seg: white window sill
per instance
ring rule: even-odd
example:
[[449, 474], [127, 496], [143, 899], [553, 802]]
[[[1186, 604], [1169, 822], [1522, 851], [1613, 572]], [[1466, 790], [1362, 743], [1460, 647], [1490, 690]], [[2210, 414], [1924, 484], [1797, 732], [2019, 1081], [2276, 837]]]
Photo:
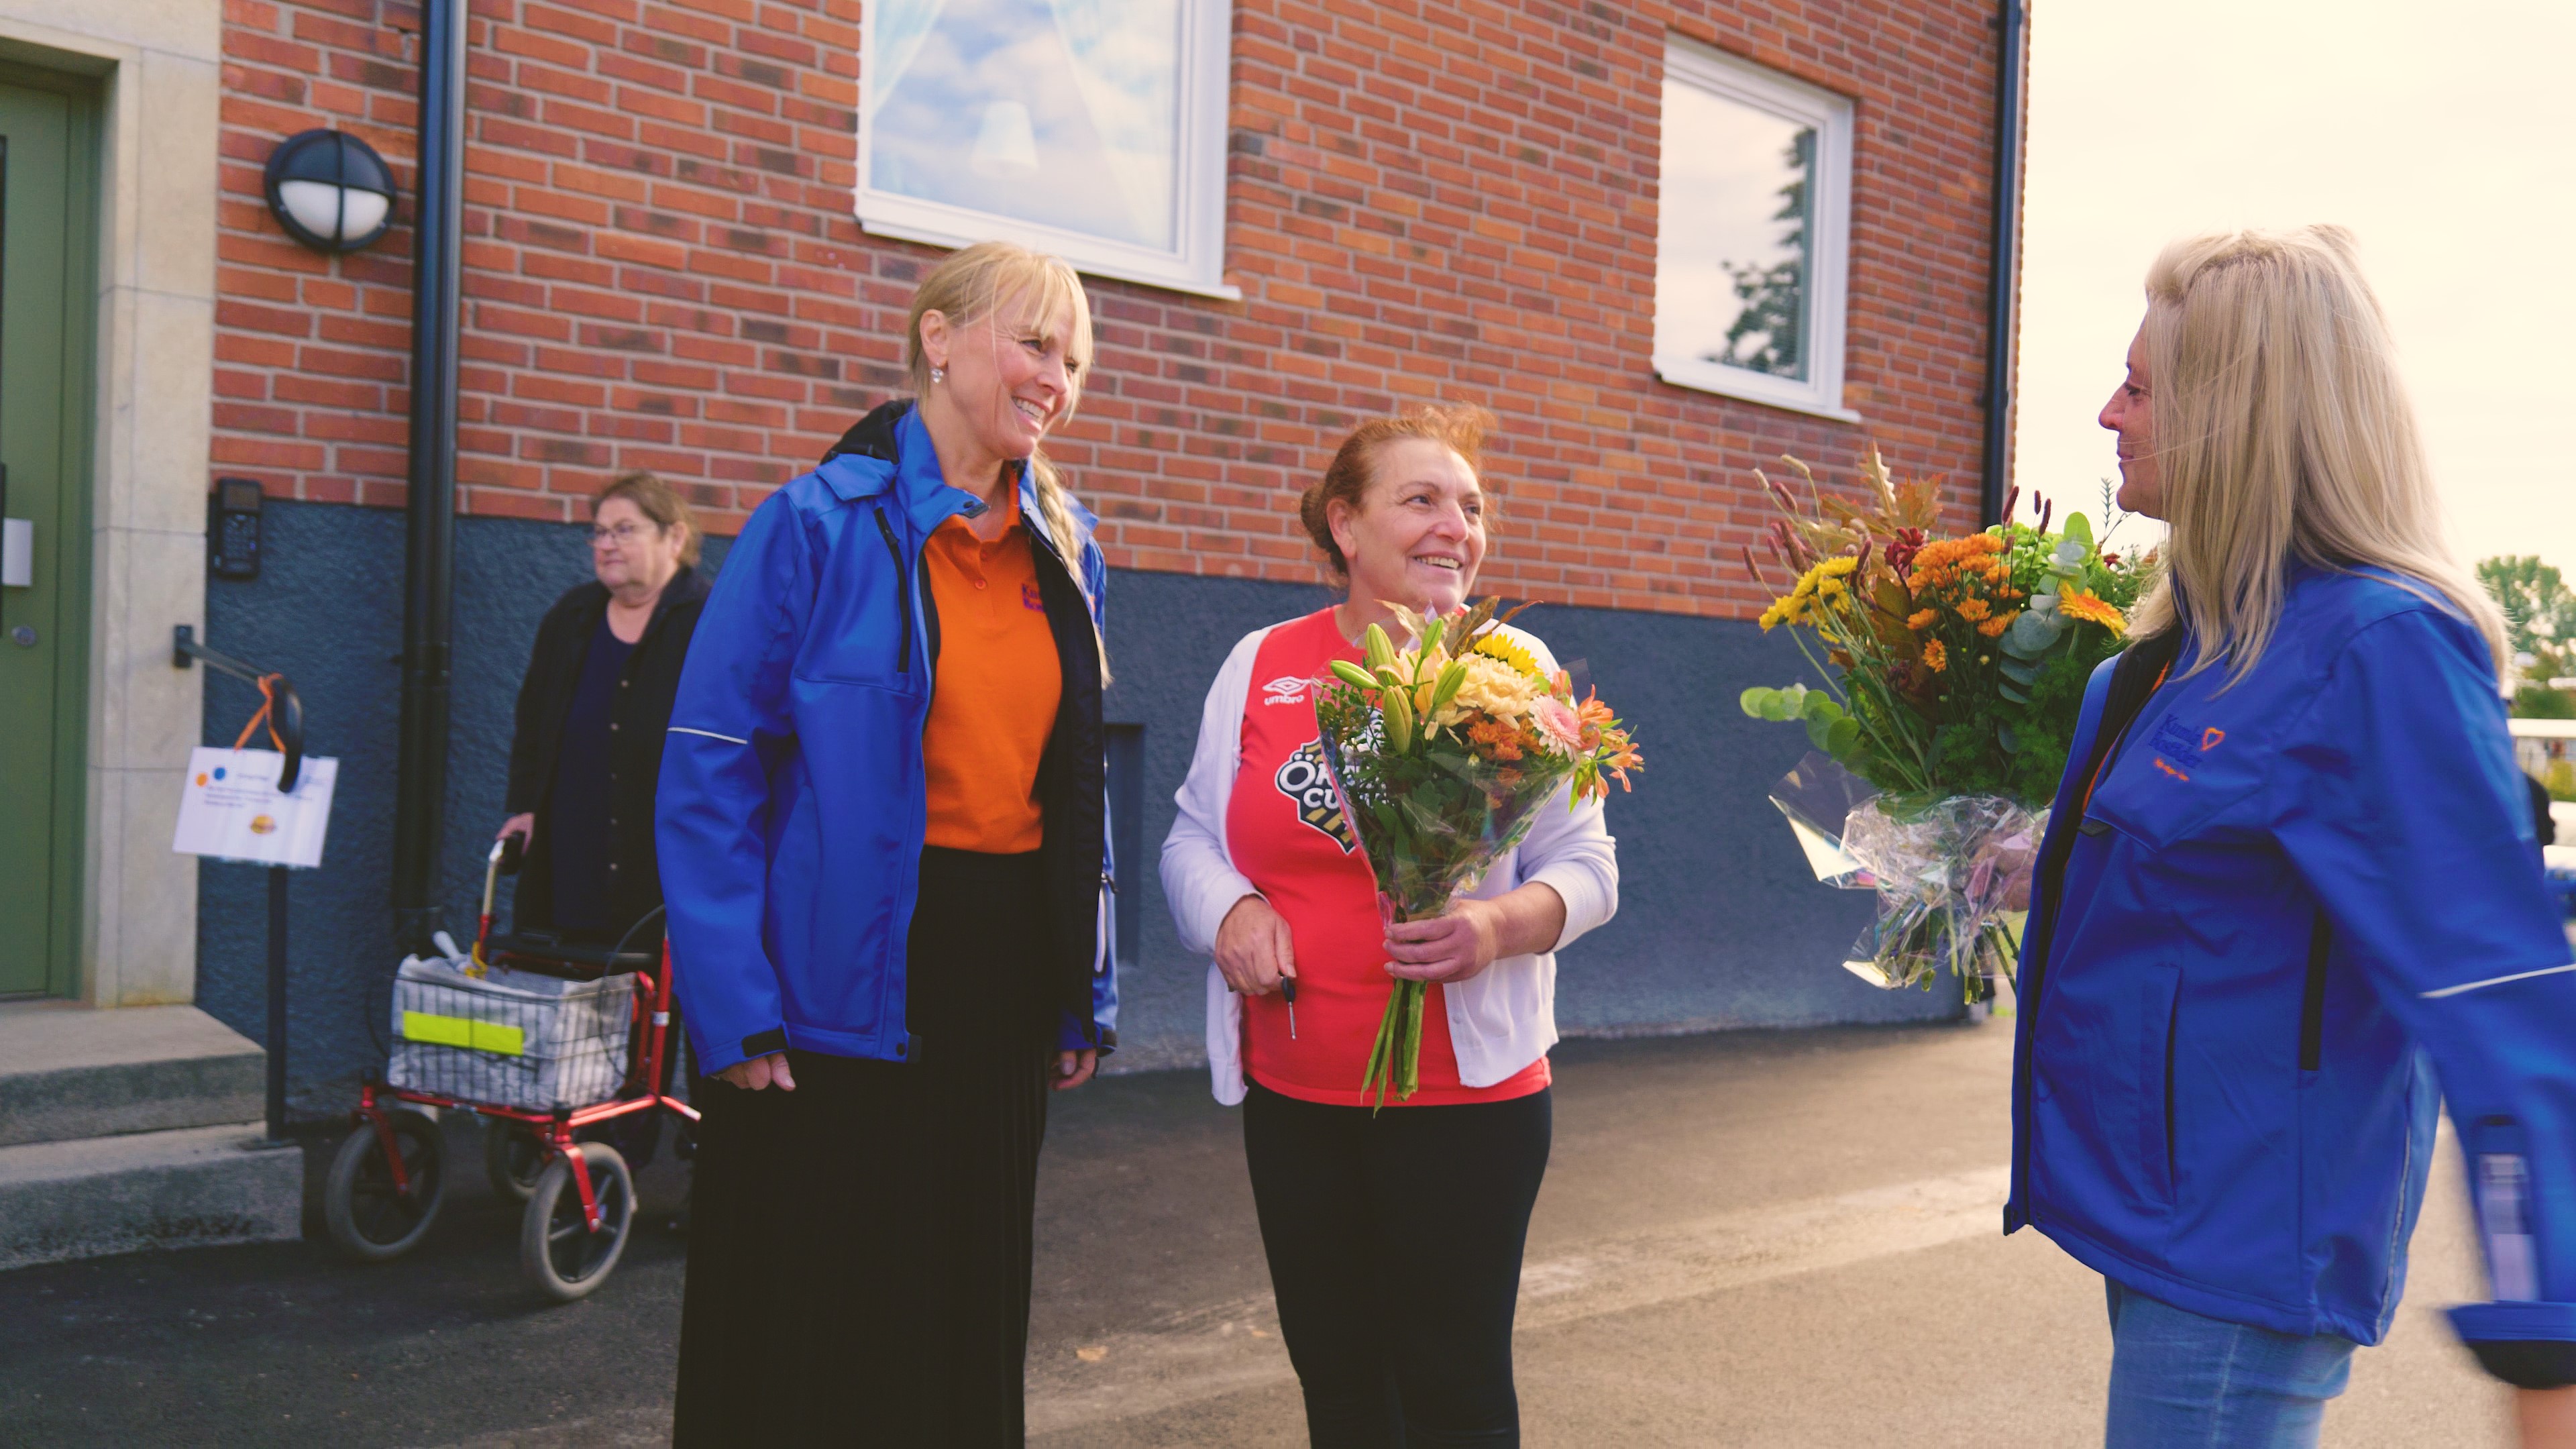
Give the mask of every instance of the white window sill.
[[1860, 413], [1841, 406], [1838, 397], [1829, 400], [1811, 385], [1694, 359], [1656, 358], [1652, 364], [1658, 378], [1669, 385], [1719, 395], [1785, 410], [1847, 423], [1863, 422]]
[[954, 249], [987, 239], [1004, 238], [1065, 259], [1081, 274], [1138, 283], [1171, 291], [1229, 301], [1241, 301], [1241, 289], [1220, 281], [1212, 282], [1187, 275], [1176, 268], [1159, 267], [1148, 261], [1108, 261], [1087, 253], [1080, 240], [1047, 228], [1015, 224], [1001, 218], [980, 218], [977, 234], [901, 219], [872, 219], [862, 216], [859, 221], [866, 234]]

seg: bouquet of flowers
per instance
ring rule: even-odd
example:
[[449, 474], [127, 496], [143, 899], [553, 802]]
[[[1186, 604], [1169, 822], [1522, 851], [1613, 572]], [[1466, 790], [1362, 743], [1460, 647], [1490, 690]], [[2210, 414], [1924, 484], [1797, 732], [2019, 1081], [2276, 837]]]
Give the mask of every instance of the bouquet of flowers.
[[[2080, 513], [2052, 532], [2053, 505], [2035, 502], [2036, 523], [2007, 522], [1981, 532], [1940, 538], [1937, 499], [1928, 483], [1896, 484], [1874, 450], [1862, 472], [1868, 492], [1860, 505], [1825, 494], [1802, 462], [1783, 459], [1805, 482], [1806, 499], [1757, 472], [1780, 513], [1767, 542], [1795, 582], [1760, 617], [1765, 632], [1787, 625], [1827, 686], [1746, 689], [1740, 706], [1758, 719], [1802, 721], [1818, 751], [1772, 792], [1824, 881], [1880, 892], [1880, 919], [1845, 965], [1880, 986], [1924, 985], [1947, 964], [1971, 1002], [1986, 999], [2015, 949], [2013, 917], [2026, 908], [2030, 869], [2093, 668], [2124, 644], [2127, 611], [2155, 575], [2154, 555], [2109, 553]], [[1745, 559], [1759, 579], [1764, 570], [1748, 548]]]
[[[1333, 662], [1331, 676], [1316, 682], [1321, 751], [1378, 883], [1380, 913], [1388, 923], [1436, 918], [1459, 893], [1476, 888], [1494, 862], [1525, 836], [1541, 803], [1570, 781], [1570, 805], [1602, 796], [1611, 777], [1628, 789], [1628, 772], [1643, 767], [1623, 723], [1593, 694], [1578, 702], [1566, 671], [1543, 672], [1527, 649], [1499, 627], [1495, 600], [1488, 599], [1452, 618], [1391, 606], [1413, 642], [1401, 649], [1374, 623], [1363, 635], [1363, 663]], [[1401, 979], [1394, 983], [1361, 1088], [1407, 1100], [1416, 1089], [1426, 983]]]

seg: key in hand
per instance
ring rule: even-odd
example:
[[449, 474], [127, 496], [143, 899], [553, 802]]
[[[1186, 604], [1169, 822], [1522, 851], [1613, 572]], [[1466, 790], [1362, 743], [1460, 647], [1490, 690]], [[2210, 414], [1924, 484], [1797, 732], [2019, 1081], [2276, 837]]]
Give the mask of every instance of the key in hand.
[[1287, 1008], [1290, 1031], [1292, 1041], [1297, 1040], [1294, 1006], [1296, 998], [1296, 983], [1294, 977], [1284, 977], [1281, 982], [1283, 998]]

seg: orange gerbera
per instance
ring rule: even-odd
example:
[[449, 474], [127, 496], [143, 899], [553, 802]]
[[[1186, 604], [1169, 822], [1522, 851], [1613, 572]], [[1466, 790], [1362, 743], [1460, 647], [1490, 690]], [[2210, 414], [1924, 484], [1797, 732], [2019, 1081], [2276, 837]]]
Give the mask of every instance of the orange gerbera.
[[2078, 620], [2100, 624], [2117, 637], [2125, 636], [2126, 620], [2116, 607], [2084, 591], [2074, 590], [2061, 593], [2059, 603], [2060, 611]]
[[1940, 672], [1946, 669], [1947, 660], [1944, 645], [1938, 640], [1927, 642], [1922, 654], [1923, 663], [1934, 672]]

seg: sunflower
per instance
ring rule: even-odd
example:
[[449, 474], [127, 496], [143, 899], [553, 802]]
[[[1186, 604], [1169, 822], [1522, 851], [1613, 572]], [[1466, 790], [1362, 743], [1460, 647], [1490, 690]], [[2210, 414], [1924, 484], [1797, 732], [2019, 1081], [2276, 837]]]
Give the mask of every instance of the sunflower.
[[[1470, 652], [1501, 661], [1525, 675], [1535, 678], [1541, 675], [1536, 660], [1525, 647], [1498, 630], [1491, 630], [1479, 636]], [[1796, 617], [1788, 617], [1787, 622], [1797, 622]]]
[[2084, 591], [2074, 590], [2061, 593], [2059, 600], [2060, 611], [2071, 618], [2101, 625], [2115, 637], [2125, 636], [2126, 620], [2116, 607]]

